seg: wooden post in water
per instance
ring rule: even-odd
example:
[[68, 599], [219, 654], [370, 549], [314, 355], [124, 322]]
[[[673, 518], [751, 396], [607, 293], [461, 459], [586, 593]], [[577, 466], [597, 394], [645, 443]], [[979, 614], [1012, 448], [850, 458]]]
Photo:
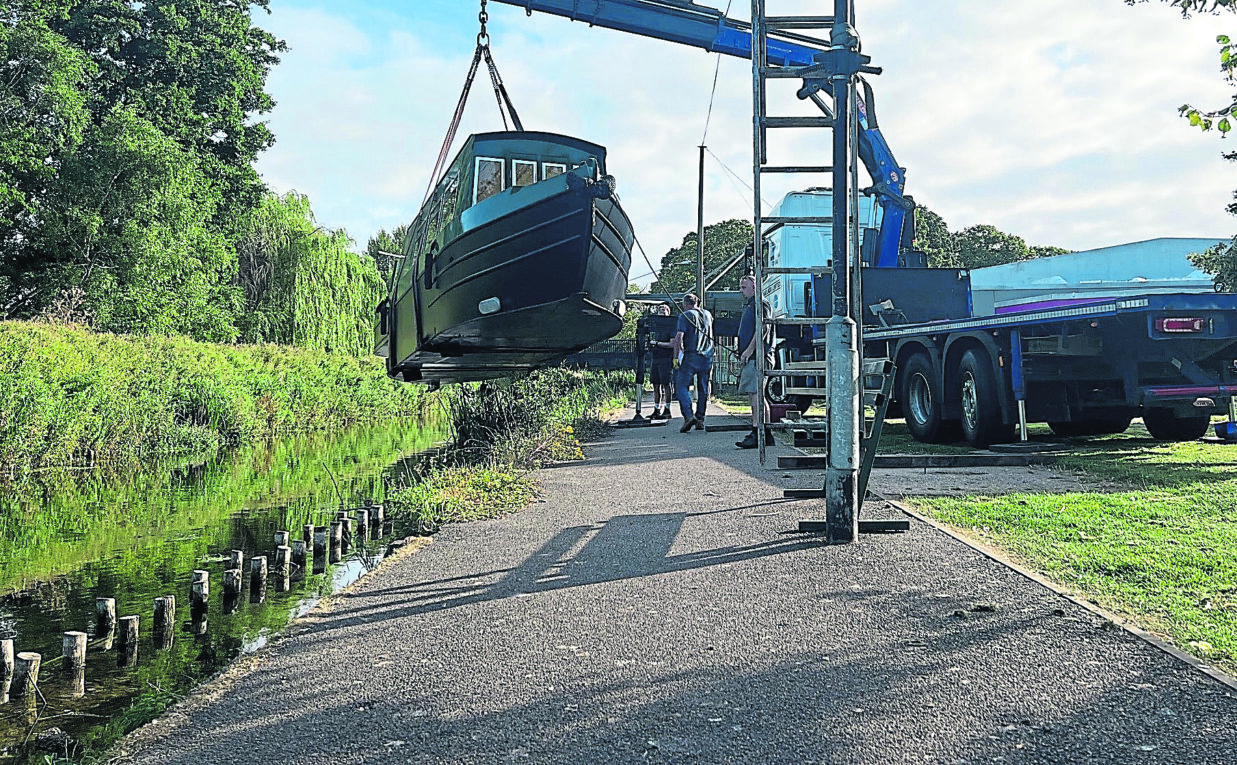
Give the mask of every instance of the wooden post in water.
[[288, 546], [290, 543], [290, 535], [288, 531], [279, 530], [274, 533], [274, 547], [277, 548], [281, 546]]
[[314, 573], [319, 573], [324, 570], [327, 556], [327, 538], [328, 530], [324, 527], [315, 527], [313, 543], [314, 545]]
[[[105, 639], [114, 632], [116, 625], [116, 606], [114, 598], [96, 598], [96, 638]], [[110, 649], [110, 640], [108, 646]]]
[[292, 549], [286, 545], [281, 545], [275, 549], [275, 562], [273, 574], [277, 591], [282, 592], [287, 592], [290, 586], [291, 568]]
[[250, 603], [262, 603], [265, 598], [267, 582], [267, 556], [253, 556], [250, 561]]
[[355, 527], [353, 518], [347, 512], [341, 512], [338, 519], [342, 526], [342, 551], [346, 553], [350, 551], [353, 545], [355, 537], [354, 527]]
[[233, 568], [225, 571], [223, 578], [223, 593], [225, 598], [239, 596], [242, 587], [243, 573], [240, 568]]
[[87, 637], [86, 632], [66, 631], [62, 637], [62, 657], [67, 668], [74, 669], [84, 666], [86, 653]]
[[37, 687], [42, 655], [32, 652], [17, 653], [14, 668], [14, 674], [12, 684], [12, 695], [16, 697], [25, 697], [34, 694]]
[[119, 618], [119, 630], [118, 643], [121, 648], [136, 646], [139, 636], [139, 631], [140, 617], [136, 615], [131, 615]]
[[307, 524], [303, 526], [302, 533], [302, 538], [306, 548], [307, 553], [313, 550], [314, 546], [315, 527], [311, 524]]
[[193, 627], [193, 634], [203, 634], [205, 630], [206, 617], [208, 608], [210, 590], [209, 581], [209, 572], [204, 570], [194, 570], [191, 588], [191, 620]]
[[174, 638], [175, 613], [176, 608], [174, 595], [154, 599], [154, 606], [153, 629], [157, 648], [164, 650], [170, 649]]
[[175, 624], [176, 602], [174, 596], [166, 596], [154, 599], [153, 624], [153, 630], [158, 633], [172, 630]]
[[358, 521], [358, 536], [363, 540], [367, 538], [369, 533], [370, 521], [369, 510], [362, 508], [357, 511]]
[[231, 615], [239, 609], [239, 598], [242, 587], [243, 573], [240, 568], [225, 570], [223, 577], [223, 615]]
[[229, 562], [226, 569], [240, 569], [243, 567], [244, 559], [244, 550], [231, 550], [230, 555]]
[[291, 563], [299, 569], [304, 570], [306, 566], [306, 545], [304, 540], [296, 540], [292, 542], [291, 553]]
[[338, 563], [342, 560], [342, 522], [337, 520], [330, 523], [330, 555], [329, 562], [333, 564]]
[[80, 666], [71, 670], [70, 681], [67, 685], [68, 689], [67, 695], [71, 698], [80, 698], [85, 696], [85, 666]]
[[8, 704], [14, 668], [13, 639], [2, 639], [0, 643], [0, 704]]
[[379, 503], [372, 506], [369, 510], [370, 522], [375, 530], [375, 536], [381, 536], [383, 526], [385, 521], [384, 514], [384, 505]]

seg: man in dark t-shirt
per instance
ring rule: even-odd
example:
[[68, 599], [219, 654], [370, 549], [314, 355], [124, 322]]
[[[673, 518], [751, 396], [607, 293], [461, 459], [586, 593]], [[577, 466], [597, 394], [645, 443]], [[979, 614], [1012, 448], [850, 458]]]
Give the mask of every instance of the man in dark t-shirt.
[[[663, 330], [653, 330], [651, 344], [651, 381], [653, 386], [654, 404], [654, 412], [649, 419], [664, 420], [670, 419], [669, 404], [672, 399], [671, 388], [672, 379], [673, 329], [668, 326]], [[661, 304], [655, 308], [654, 314], [665, 318], [671, 315], [669, 305]]]
[[[758, 444], [758, 402], [762, 395], [762, 386], [755, 356], [757, 349], [757, 329], [755, 303], [757, 290], [754, 275], [745, 275], [740, 282], [740, 292], [746, 301], [744, 312], [741, 318], [738, 330], [738, 344], [742, 366], [739, 383], [739, 393], [748, 395], [751, 403], [752, 417], [752, 428], [749, 434], [735, 445], [739, 448], [744, 449], [756, 448]], [[767, 445], [774, 443], [772, 431], [769, 426], [769, 407], [767, 399], [764, 403], [765, 421], [765, 436]], [[767, 356], [771, 347], [773, 337], [767, 330], [763, 333], [764, 347]], [[763, 310], [765, 316], [769, 316], [769, 305], [764, 301]]]

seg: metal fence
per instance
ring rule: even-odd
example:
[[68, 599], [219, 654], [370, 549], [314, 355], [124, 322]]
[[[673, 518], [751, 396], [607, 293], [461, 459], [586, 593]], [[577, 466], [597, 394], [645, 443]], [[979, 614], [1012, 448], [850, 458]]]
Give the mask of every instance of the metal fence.
[[[636, 370], [635, 339], [602, 341], [564, 359], [562, 364], [569, 367], [605, 370]], [[715, 385], [736, 386], [740, 369], [736, 350], [737, 338], [723, 336], [716, 338], [717, 350], [714, 358], [712, 380]], [[645, 364], [646, 374], [651, 360], [646, 354]]]

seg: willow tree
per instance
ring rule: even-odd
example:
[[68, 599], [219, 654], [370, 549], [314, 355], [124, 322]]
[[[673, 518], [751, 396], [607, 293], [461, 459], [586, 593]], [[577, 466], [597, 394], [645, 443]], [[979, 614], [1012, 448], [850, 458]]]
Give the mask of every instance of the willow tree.
[[293, 192], [283, 196], [268, 195], [259, 207], [241, 222], [237, 245], [238, 267], [235, 282], [244, 295], [244, 308], [237, 321], [243, 342], [269, 342], [321, 348], [360, 355], [371, 351], [375, 310], [384, 290], [383, 281], [371, 257], [353, 252], [351, 240], [344, 231], [324, 229], [316, 222], [307, 197]]

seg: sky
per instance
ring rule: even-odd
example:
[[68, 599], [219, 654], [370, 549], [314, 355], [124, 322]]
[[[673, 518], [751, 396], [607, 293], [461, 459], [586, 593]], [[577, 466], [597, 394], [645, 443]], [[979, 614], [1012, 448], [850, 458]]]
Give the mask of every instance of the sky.
[[[1183, 102], [1212, 108], [1229, 104], [1233, 90], [1219, 75], [1216, 35], [1237, 32], [1237, 14], [1187, 19], [1157, 0], [1131, 7], [1114, 0], [856, 0], [856, 24], [863, 50], [884, 73], [871, 79], [879, 125], [907, 179], [905, 192], [944, 218], [951, 231], [986, 223], [1038, 245], [1086, 249], [1163, 236], [1231, 238], [1237, 223], [1225, 210], [1237, 188], [1237, 165], [1222, 158], [1237, 142], [1191, 128], [1176, 110]], [[278, 105], [265, 116], [278, 142], [261, 157], [257, 168], [273, 191], [306, 193], [320, 225], [345, 229], [361, 250], [378, 230], [409, 223], [419, 208], [475, 48], [480, 3], [470, 0], [271, 0], [271, 15], [257, 14], [254, 22], [287, 42], [288, 49], [266, 83]], [[705, 143], [705, 223], [753, 217], [750, 62], [579, 23], [490, 0], [488, 29], [494, 59], [526, 129], [569, 134], [608, 147], [608, 168], [652, 266], [696, 229], [699, 146]], [[829, 131], [780, 130], [770, 149], [773, 164], [830, 164]], [[482, 66], [451, 155], [469, 133], [502, 129], [501, 118]], [[760, 194], [765, 211], [789, 190], [828, 183], [826, 178], [766, 177]], [[812, 114], [792, 96], [796, 80], [771, 85], [769, 114]], [[768, 0], [769, 13], [828, 13], [833, 5], [826, 0]], [[646, 284], [651, 269], [637, 253], [630, 277]], [[732, 0], [731, 16], [748, 19], [750, 3]], [[700, 0], [699, 4], [725, 10], [727, 0]]]

